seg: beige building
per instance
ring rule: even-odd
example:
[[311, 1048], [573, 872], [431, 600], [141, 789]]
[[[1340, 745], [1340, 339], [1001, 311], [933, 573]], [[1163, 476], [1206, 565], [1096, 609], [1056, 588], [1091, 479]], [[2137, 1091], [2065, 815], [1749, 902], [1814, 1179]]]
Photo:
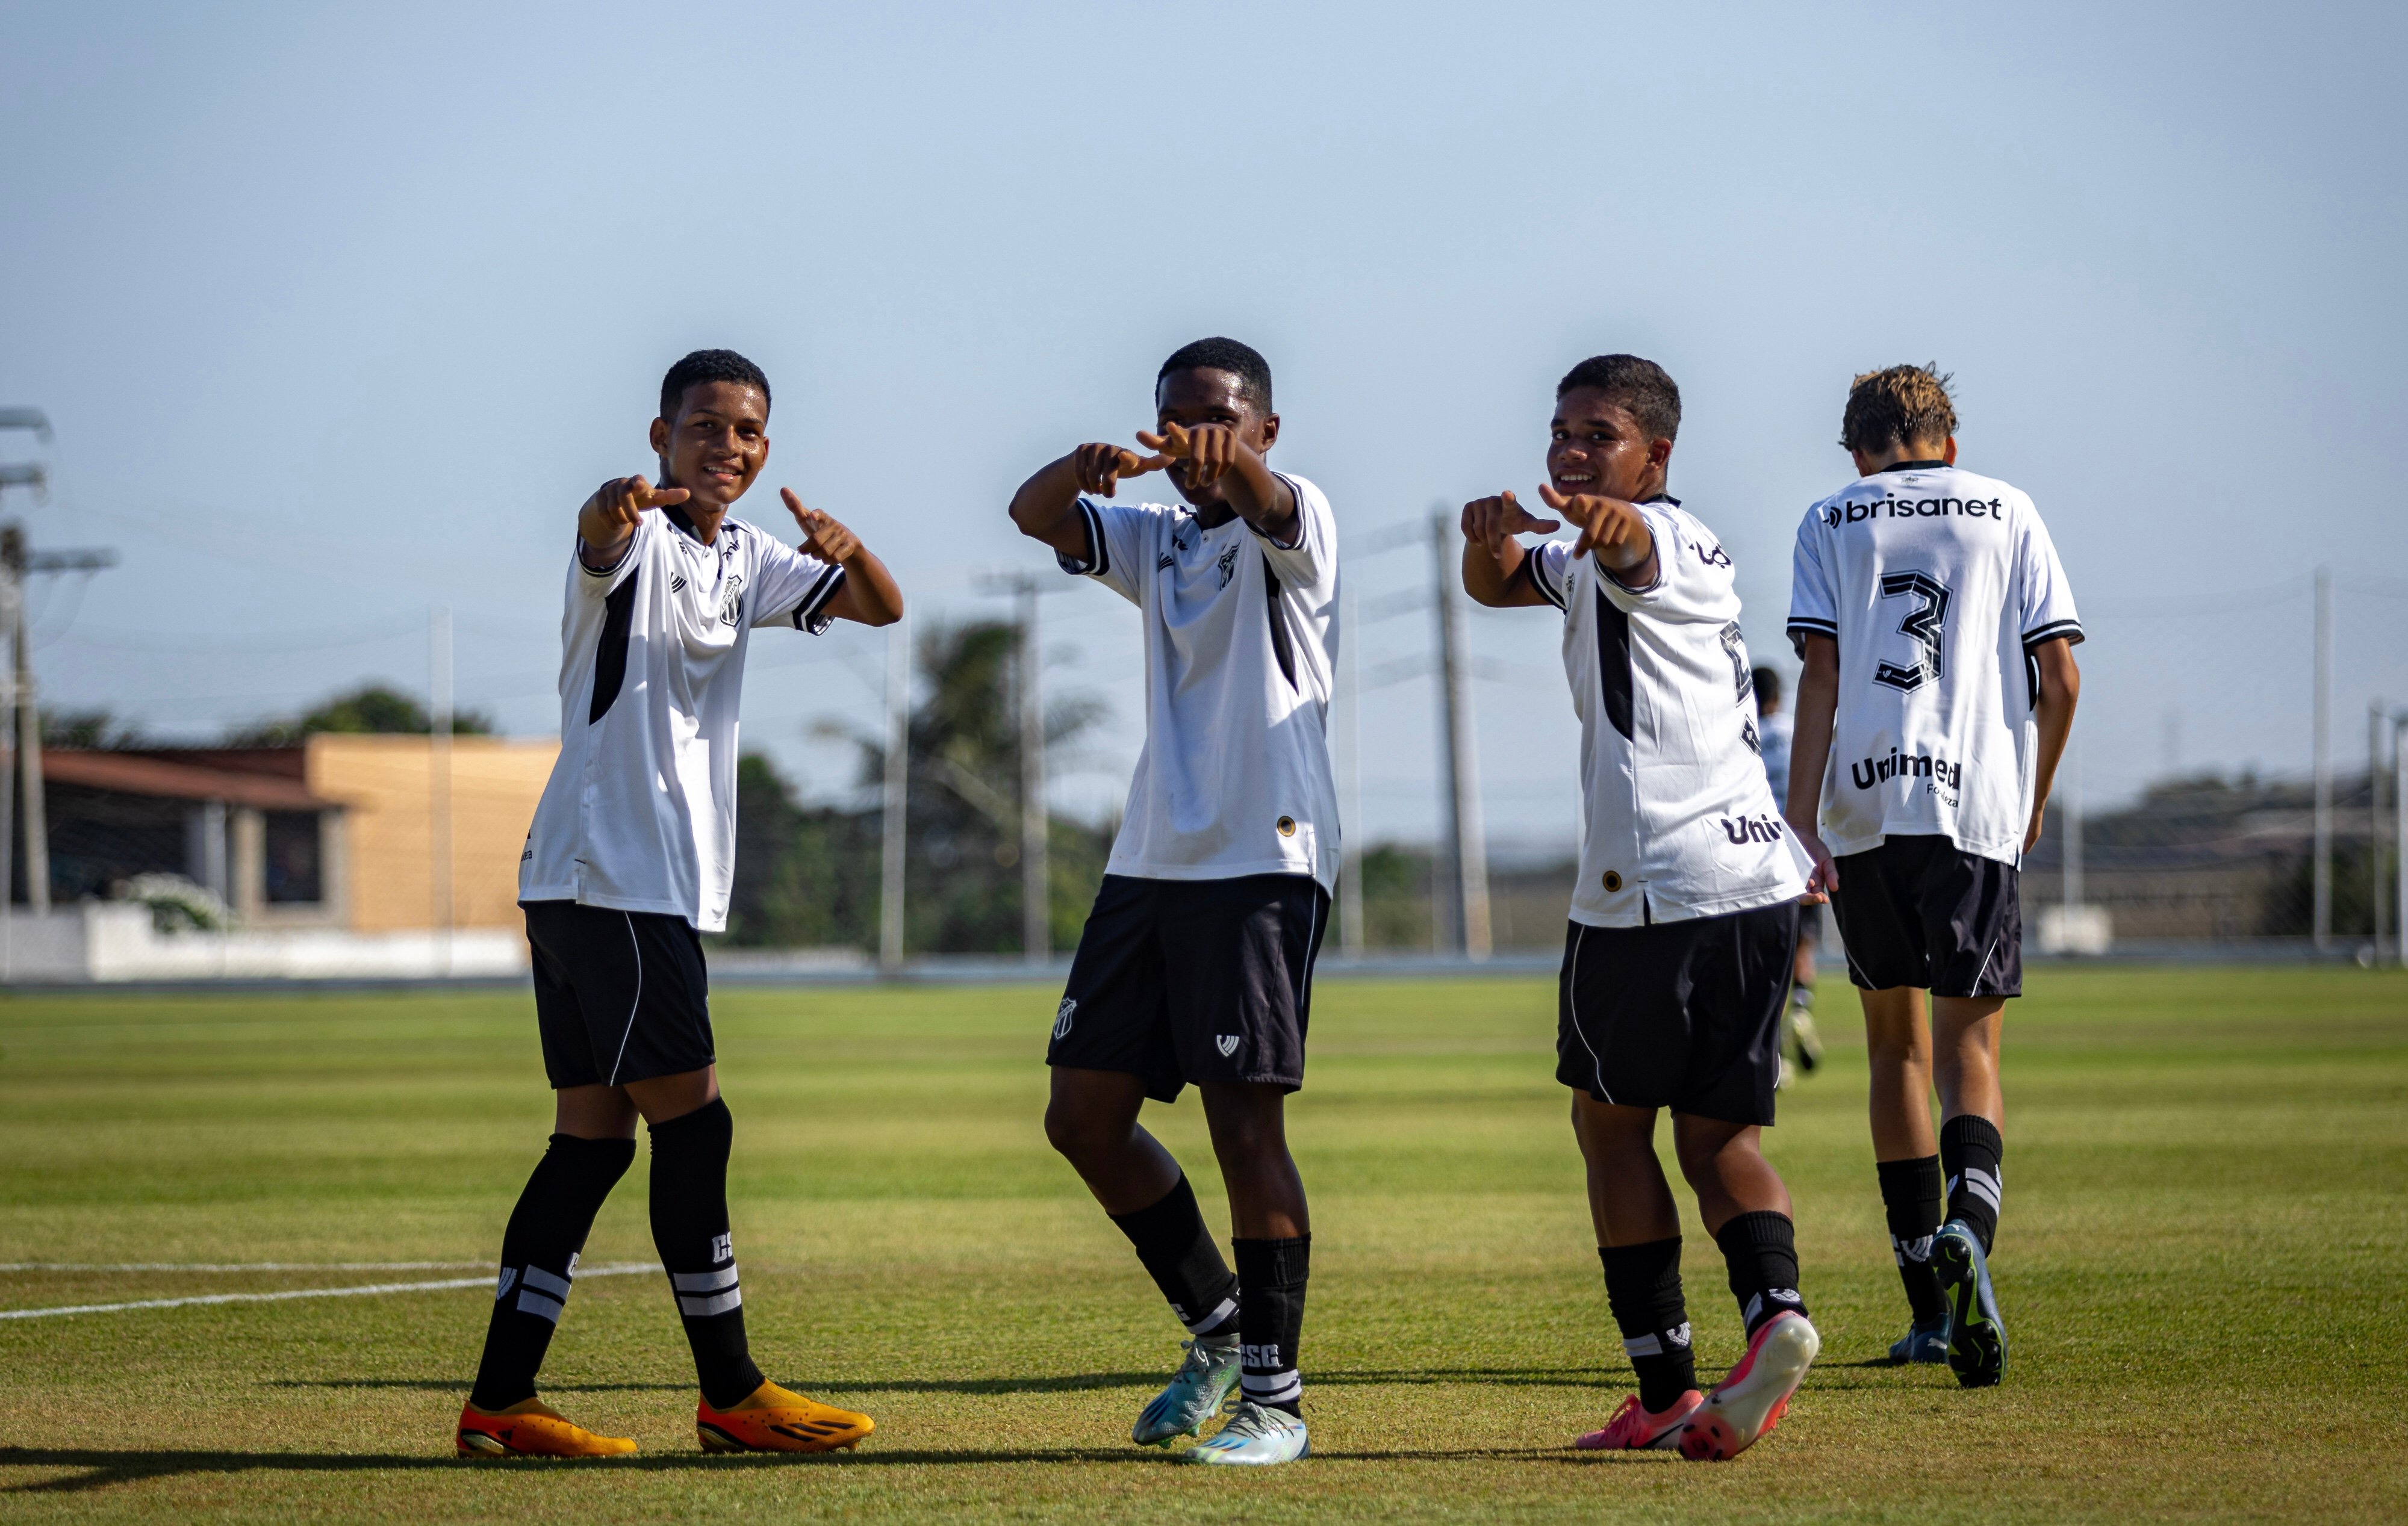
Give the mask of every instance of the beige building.
[[45, 761], [52, 900], [109, 898], [113, 886], [141, 873], [179, 873], [213, 891], [251, 927], [342, 928], [360, 933], [517, 927], [516, 876], [525, 835], [558, 749], [556, 741], [456, 736], [445, 748], [424, 735], [321, 734], [292, 749], [48, 751]]

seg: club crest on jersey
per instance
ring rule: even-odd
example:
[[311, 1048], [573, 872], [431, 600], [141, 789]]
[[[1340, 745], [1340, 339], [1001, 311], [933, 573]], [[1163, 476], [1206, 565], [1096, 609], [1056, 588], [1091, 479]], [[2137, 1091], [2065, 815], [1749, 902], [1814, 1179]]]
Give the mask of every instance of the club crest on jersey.
[[1779, 820], [1769, 815], [1720, 819], [1718, 823], [1731, 844], [1740, 845], [1754, 842], [1769, 844], [1780, 841], [1784, 834], [1784, 826]]
[[1075, 1010], [1078, 1005], [1077, 999], [1065, 997], [1060, 1003], [1053, 1029], [1053, 1037], [1057, 1040], [1067, 1037], [1071, 1031]]
[[1226, 1058], [1233, 1056], [1240, 1044], [1240, 1034], [1220, 1034], [1215, 1036], [1215, 1045], [1220, 1054]]
[[1217, 588], [1226, 589], [1233, 578], [1235, 563], [1241, 547], [1233, 542], [1217, 560], [1218, 577]]
[[732, 626], [740, 625], [741, 606], [741, 595], [745, 581], [741, 574], [730, 571], [723, 582], [719, 604], [719, 618], [723, 623]]

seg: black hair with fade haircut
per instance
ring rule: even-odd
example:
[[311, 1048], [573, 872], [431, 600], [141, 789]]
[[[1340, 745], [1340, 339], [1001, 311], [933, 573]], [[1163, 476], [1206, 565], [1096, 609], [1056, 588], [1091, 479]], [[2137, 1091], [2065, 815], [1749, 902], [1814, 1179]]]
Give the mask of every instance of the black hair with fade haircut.
[[678, 418], [684, 395], [694, 386], [718, 382], [731, 382], [756, 388], [762, 394], [766, 412], [771, 398], [769, 383], [764, 372], [749, 359], [730, 349], [711, 349], [693, 351], [673, 364], [665, 376], [661, 390], [659, 417], [673, 422]]
[[1240, 399], [1264, 416], [1272, 412], [1272, 382], [1270, 369], [1265, 358], [1251, 347], [1231, 338], [1214, 336], [1189, 343], [1172, 353], [1157, 373], [1156, 387], [1157, 395], [1162, 381], [1174, 372], [1208, 369], [1226, 372], [1239, 378]]
[[1555, 393], [1558, 402], [1571, 391], [1585, 389], [1602, 391], [1629, 411], [1635, 420], [1654, 437], [1675, 441], [1681, 419], [1681, 399], [1677, 384], [1659, 364], [1638, 356], [1619, 353], [1591, 357], [1576, 364], [1560, 381]]

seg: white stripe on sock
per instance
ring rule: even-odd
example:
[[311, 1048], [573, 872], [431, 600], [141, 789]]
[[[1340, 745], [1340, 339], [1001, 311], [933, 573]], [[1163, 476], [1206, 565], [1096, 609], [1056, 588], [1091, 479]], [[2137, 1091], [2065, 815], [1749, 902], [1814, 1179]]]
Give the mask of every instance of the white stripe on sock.
[[561, 1302], [529, 1290], [523, 1289], [518, 1295], [516, 1308], [521, 1312], [532, 1314], [556, 1324], [565, 1310]]
[[1244, 1374], [1241, 1378], [1242, 1396], [1258, 1404], [1276, 1404], [1295, 1401], [1301, 1393], [1300, 1375], [1295, 1368], [1281, 1372], [1263, 1375]]
[[1976, 1168], [1968, 1167], [1963, 1174], [1963, 1180], [1967, 1191], [1985, 1202], [1994, 1213], [2000, 1211], [2001, 1201], [2001, 1186], [1999, 1177]]
[[681, 1314], [691, 1317], [706, 1317], [723, 1314], [740, 1305], [741, 1298], [740, 1289], [733, 1289], [725, 1292], [707, 1298], [681, 1296], [678, 1301]]
[[1663, 1354], [1662, 1342], [1656, 1333], [1651, 1333], [1635, 1337], [1625, 1336], [1623, 1342], [1627, 1354], [1632, 1357], [1657, 1357]]
[[522, 1271], [521, 1281], [524, 1286], [537, 1289], [563, 1300], [570, 1293], [571, 1286], [569, 1280], [530, 1264]]
[[1225, 1298], [1214, 1309], [1197, 1320], [1182, 1322], [1191, 1335], [1198, 1335], [1220, 1325], [1237, 1312], [1239, 1303], [1233, 1298]]
[[671, 1274], [673, 1289], [679, 1292], [709, 1292], [734, 1286], [738, 1280], [738, 1266], [732, 1262], [724, 1268], [699, 1273]]

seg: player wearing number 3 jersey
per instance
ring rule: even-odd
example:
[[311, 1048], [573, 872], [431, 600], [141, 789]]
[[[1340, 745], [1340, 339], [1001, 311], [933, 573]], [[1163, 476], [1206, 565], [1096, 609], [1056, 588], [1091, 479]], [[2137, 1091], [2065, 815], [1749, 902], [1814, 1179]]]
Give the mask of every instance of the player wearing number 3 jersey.
[[[1967, 1387], [1998, 1382], [2006, 1350], [1985, 1265], [2000, 1207], [2000, 1105], [1996, 1059], [2004, 999], [2021, 993], [2019, 863], [2039, 837], [2049, 785], [2071, 727], [2079, 677], [2069, 649], [2084, 637], [2057, 550], [2029, 498], [2007, 483], [1958, 469], [1947, 379], [1925, 367], [1898, 366], [1856, 378], [1842, 431], [1859, 479], [1809, 509], [1798, 534], [1789, 632], [1805, 664], [1797, 706], [1785, 815], [1816, 861], [1814, 888], [1829, 892], [1869, 1022], [1873, 1142], [1896, 1254], [1914, 1322], [1892, 1353], [1900, 1362], [1948, 1360]], [[1936, 1080], [1943, 1120], [1935, 1148], [1927, 1098]]]

